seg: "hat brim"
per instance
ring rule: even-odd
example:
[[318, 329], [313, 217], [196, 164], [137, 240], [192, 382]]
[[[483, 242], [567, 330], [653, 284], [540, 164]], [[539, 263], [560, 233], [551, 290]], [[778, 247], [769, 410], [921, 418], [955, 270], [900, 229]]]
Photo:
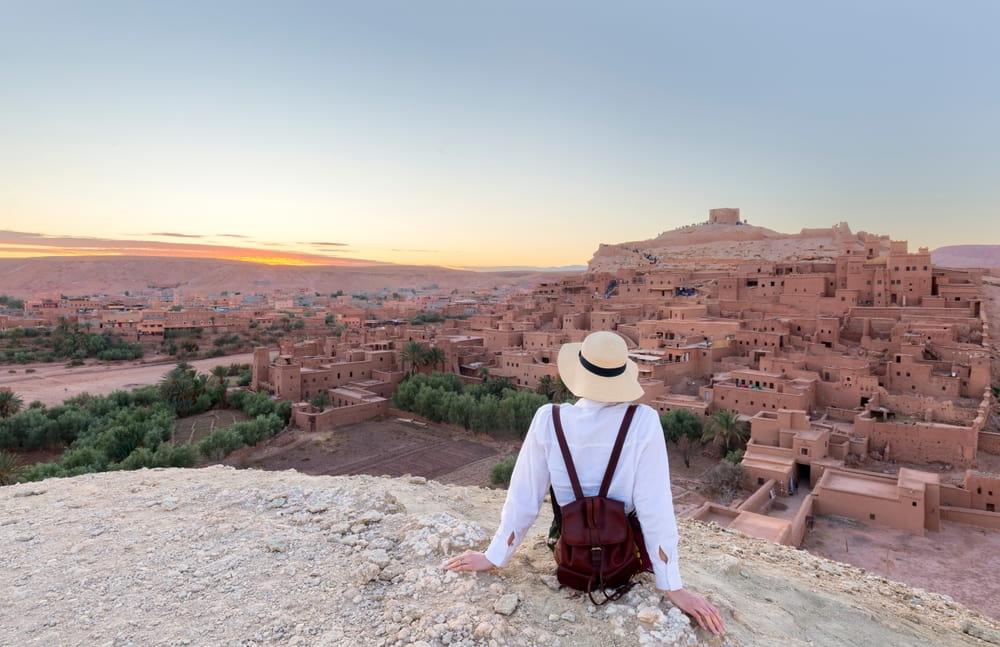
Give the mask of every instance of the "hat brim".
[[643, 396], [644, 391], [638, 382], [638, 367], [632, 359], [626, 359], [626, 372], [614, 377], [602, 377], [588, 371], [579, 361], [579, 355], [583, 343], [567, 343], [561, 347], [557, 360], [559, 375], [566, 387], [576, 396], [602, 402], [631, 402]]

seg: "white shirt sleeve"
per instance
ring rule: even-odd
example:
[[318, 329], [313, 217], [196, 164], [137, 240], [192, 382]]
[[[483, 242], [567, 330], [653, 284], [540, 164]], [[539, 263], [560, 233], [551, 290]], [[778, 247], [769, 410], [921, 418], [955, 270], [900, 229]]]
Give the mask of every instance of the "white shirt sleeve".
[[[642, 530], [648, 555], [652, 563], [657, 589], [676, 590], [683, 587], [679, 566], [678, 543], [678, 532], [674, 513], [666, 448], [662, 430], [657, 420], [655, 429], [644, 429], [645, 442], [637, 458], [633, 495], [633, 502]], [[642, 423], [649, 425], [646, 414]], [[660, 550], [666, 555], [666, 561], [661, 557]], [[655, 411], [650, 411], [655, 418]]]
[[497, 567], [505, 566], [537, 517], [546, 493], [551, 485], [545, 448], [537, 439], [544, 425], [552, 425], [551, 405], [544, 405], [538, 409], [529, 428], [516, 461], [498, 529], [484, 556]]

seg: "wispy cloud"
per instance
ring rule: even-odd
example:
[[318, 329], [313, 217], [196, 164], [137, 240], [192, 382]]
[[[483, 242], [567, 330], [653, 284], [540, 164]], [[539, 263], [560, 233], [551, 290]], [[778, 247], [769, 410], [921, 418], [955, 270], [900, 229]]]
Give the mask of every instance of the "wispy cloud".
[[[79, 256], [173, 256], [196, 258], [214, 258], [274, 264], [311, 265], [377, 265], [381, 262], [346, 258], [319, 252], [302, 252], [287, 243], [260, 243], [256, 246], [245, 247], [179, 242], [62, 236], [51, 236], [33, 233], [0, 230], [0, 257]], [[339, 254], [354, 252], [338, 249]]]
[[423, 249], [404, 249], [394, 248], [390, 250], [394, 252], [417, 253], [441, 253], [441, 250]]
[[205, 237], [201, 235], [192, 235], [179, 233], [165, 232], [158, 232], [147, 234], [151, 236], [174, 237], [181, 238], [198, 239]]
[[325, 247], [345, 247], [349, 245], [347, 243], [333, 242], [303, 242], [298, 244], [307, 245]]
[[215, 236], [220, 237], [226, 237], [230, 238], [247, 239], [251, 237], [245, 235], [231, 234], [218, 234]]

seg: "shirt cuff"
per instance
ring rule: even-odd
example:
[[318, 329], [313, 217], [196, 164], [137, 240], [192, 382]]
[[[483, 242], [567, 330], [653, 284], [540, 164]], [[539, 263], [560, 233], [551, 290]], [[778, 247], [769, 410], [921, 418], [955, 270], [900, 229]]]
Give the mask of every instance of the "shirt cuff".
[[662, 562], [654, 567], [654, 572], [656, 587], [661, 590], [671, 591], [683, 588], [683, 584], [679, 567], [674, 559], [670, 563], [664, 564]]
[[516, 543], [512, 546], [508, 546], [506, 542], [506, 537], [509, 537], [510, 533], [499, 529], [484, 554], [488, 560], [496, 566], [501, 568], [507, 565], [516, 548]]

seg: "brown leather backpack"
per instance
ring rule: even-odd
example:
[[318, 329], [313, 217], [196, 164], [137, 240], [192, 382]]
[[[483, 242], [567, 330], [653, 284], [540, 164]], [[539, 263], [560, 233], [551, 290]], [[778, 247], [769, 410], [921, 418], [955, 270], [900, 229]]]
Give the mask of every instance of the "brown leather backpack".
[[[623, 503], [606, 497], [637, 405], [630, 405], [623, 419], [598, 495], [590, 497], [584, 496], [561, 424], [558, 405], [552, 408], [555, 431], [576, 499], [560, 507], [561, 517], [560, 535], [555, 546], [554, 554], [557, 565], [556, 573], [558, 581], [565, 586], [586, 592], [596, 606], [619, 598], [630, 590], [632, 576], [643, 568], [632, 524], [626, 514]], [[595, 591], [604, 596], [602, 600], [595, 599]], [[607, 589], [614, 589], [610, 595]]]

